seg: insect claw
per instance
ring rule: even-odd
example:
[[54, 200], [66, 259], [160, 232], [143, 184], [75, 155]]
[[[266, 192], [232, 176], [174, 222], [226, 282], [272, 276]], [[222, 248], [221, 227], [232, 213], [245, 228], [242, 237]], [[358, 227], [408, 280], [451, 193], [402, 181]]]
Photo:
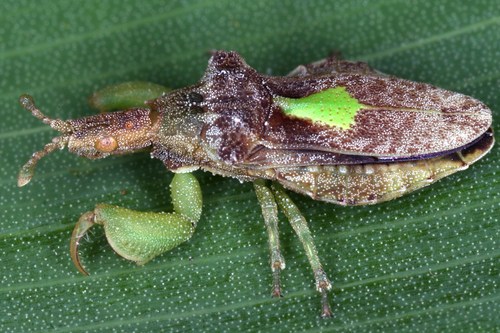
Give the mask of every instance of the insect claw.
[[322, 308], [322, 313], [321, 317], [324, 319], [329, 317], [333, 317], [331, 313], [331, 312], [327, 297], [327, 287], [325, 286], [321, 286], [321, 291], [320, 289], [321, 294]]
[[71, 238], [70, 247], [70, 251], [72, 259], [75, 265], [80, 272], [88, 276], [88, 272], [84, 269], [82, 265], [79, 257], [78, 250], [80, 244], [80, 240], [86, 233], [94, 224], [94, 215], [95, 217], [94, 211], [85, 213], [81, 216], [75, 227]]
[[281, 293], [281, 291], [279, 279], [279, 273], [281, 265], [278, 263], [274, 265], [273, 270], [273, 293], [272, 297], [278, 297], [282, 298], [283, 296]]

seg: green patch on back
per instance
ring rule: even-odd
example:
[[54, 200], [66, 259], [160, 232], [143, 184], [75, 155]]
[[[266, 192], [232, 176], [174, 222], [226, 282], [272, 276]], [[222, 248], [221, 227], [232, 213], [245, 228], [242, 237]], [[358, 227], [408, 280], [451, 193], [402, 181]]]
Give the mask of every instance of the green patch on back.
[[355, 122], [354, 118], [357, 112], [362, 108], [369, 107], [360, 103], [356, 99], [351, 97], [344, 87], [336, 87], [305, 97], [296, 99], [277, 96], [273, 100], [281, 107], [285, 114], [294, 116], [300, 118], [309, 119], [316, 122], [320, 122], [330, 126], [339, 127], [343, 129], [349, 129]]

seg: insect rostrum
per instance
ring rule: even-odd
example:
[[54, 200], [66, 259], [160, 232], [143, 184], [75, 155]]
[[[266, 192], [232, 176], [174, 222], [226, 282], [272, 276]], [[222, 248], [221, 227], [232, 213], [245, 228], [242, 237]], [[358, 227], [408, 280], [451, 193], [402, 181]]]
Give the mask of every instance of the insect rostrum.
[[[211, 58], [204, 76], [195, 85], [172, 91], [152, 83], [136, 82], [114, 85], [94, 94], [89, 100], [90, 105], [101, 111], [119, 108], [125, 110], [65, 121], [46, 117], [34, 105], [33, 99], [26, 94], [19, 98], [23, 107], [45, 123], [64, 134], [53, 139], [42, 151], [36, 152], [19, 172], [18, 185], [23, 187], [32, 179], [37, 160], [56, 149], [68, 146], [69, 152], [93, 159], [148, 150], [175, 174], [171, 185], [174, 213], [143, 213], [101, 203], [80, 218], [72, 235], [70, 249], [74, 263], [82, 273], [87, 274], [79, 259], [78, 248], [82, 236], [96, 223], [103, 225], [109, 245], [120, 255], [140, 265], [190, 238], [201, 215], [202, 199], [199, 183], [189, 172], [200, 169], [216, 174], [253, 182], [269, 235], [274, 296], [280, 296], [279, 272], [286, 267], [279, 245], [277, 210], [283, 210], [303, 244], [314, 273], [316, 286], [322, 295], [322, 317], [332, 316], [326, 296], [331, 285], [322, 267], [305, 219], [287, 195], [283, 188], [307, 195], [314, 199], [342, 205], [373, 204], [391, 199], [432, 183], [443, 177], [466, 168], [486, 154], [492, 147], [494, 140], [491, 128], [492, 113], [484, 104], [470, 97], [425, 84], [397, 78], [379, 72], [362, 63], [330, 58], [297, 68], [283, 78], [260, 74], [252, 68], [235, 52], [218, 51]], [[273, 182], [272, 188], [265, 185], [268, 180]]]

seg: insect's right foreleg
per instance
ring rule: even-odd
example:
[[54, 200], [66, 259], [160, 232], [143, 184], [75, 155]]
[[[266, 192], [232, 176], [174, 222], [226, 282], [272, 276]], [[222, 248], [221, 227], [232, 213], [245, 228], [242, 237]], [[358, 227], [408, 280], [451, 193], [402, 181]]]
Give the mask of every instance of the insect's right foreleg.
[[108, 242], [115, 252], [126, 259], [135, 261], [138, 265], [142, 265], [154, 257], [179, 245], [191, 237], [200, 218], [202, 209], [202, 196], [199, 184], [195, 177], [188, 173], [175, 175], [171, 184], [171, 193], [174, 213], [152, 212], [140, 212], [120, 207], [103, 204], [97, 205], [94, 210], [86, 213], [80, 218], [74, 229], [70, 245], [70, 250], [73, 261], [82, 274], [89, 275], [81, 264], [78, 252], [80, 241], [87, 231], [96, 224], [103, 225]]
[[87, 103], [93, 108], [103, 112], [111, 110], [123, 110], [135, 107], [147, 107], [144, 103], [146, 101], [155, 99], [170, 91], [169, 88], [149, 82], [136, 81], [134, 82], [130, 82], [115, 84], [98, 91], [88, 98]]

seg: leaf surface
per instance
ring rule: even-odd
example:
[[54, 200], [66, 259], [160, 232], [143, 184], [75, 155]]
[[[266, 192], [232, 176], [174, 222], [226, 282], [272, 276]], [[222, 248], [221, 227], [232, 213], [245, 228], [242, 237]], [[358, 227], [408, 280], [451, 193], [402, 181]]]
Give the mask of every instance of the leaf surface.
[[332, 51], [341, 51], [344, 59], [366, 61], [374, 68], [399, 77], [429, 83], [476, 97], [492, 108], [495, 127], [500, 111], [500, 42], [500, 7], [497, 1], [458, 2], [449, 0], [399, 1], [201, 1], [136, 1], [55, 0], [47, 2], [4, 1], [0, 13], [0, 153], [1, 157], [0, 224], [0, 332], [158, 332], [171, 331], [194, 332], [280, 332], [305, 331], [358, 332], [490, 332], [500, 328], [500, 212], [499, 151], [495, 146], [490, 154], [469, 169], [402, 198], [374, 206], [346, 208], [315, 201], [296, 194], [291, 195], [309, 222], [323, 266], [334, 286], [329, 296], [334, 318], [320, 320], [320, 296], [314, 289], [312, 273], [302, 247], [282, 214], [280, 235], [287, 268], [282, 274], [284, 299], [270, 298], [272, 281], [266, 228], [251, 184], [198, 172], [204, 195], [204, 211], [192, 240], [140, 267], [117, 256], [109, 247], [98, 226], [81, 247], [82, 262], [91, 275], [86, 278], [74, 268], [69, 253], [69, 237], [78, 218], [101, 202], [144, 211], [171, 211], [168, 185], [172, 177], [159, 160], [152, 160], [144, 153], [92, 162], [66, 152], [54, 152], [38, 163], [33, 182], [21, 189], [16, 186], [17, 173], [34, 151], [40, 150], [57, 134], [18, 106], [18, 95], [30, 93], [43, 113], [56, 118], [68, 119], [94, 114], [84, 101], [94, 92], [114, 83], [143, 80], [178, 88], [194, 83], [203, 75], [211, 49], [237, 50], [251, 66], [264, 73], [283, 76], [297, 66], [324, 58]]

